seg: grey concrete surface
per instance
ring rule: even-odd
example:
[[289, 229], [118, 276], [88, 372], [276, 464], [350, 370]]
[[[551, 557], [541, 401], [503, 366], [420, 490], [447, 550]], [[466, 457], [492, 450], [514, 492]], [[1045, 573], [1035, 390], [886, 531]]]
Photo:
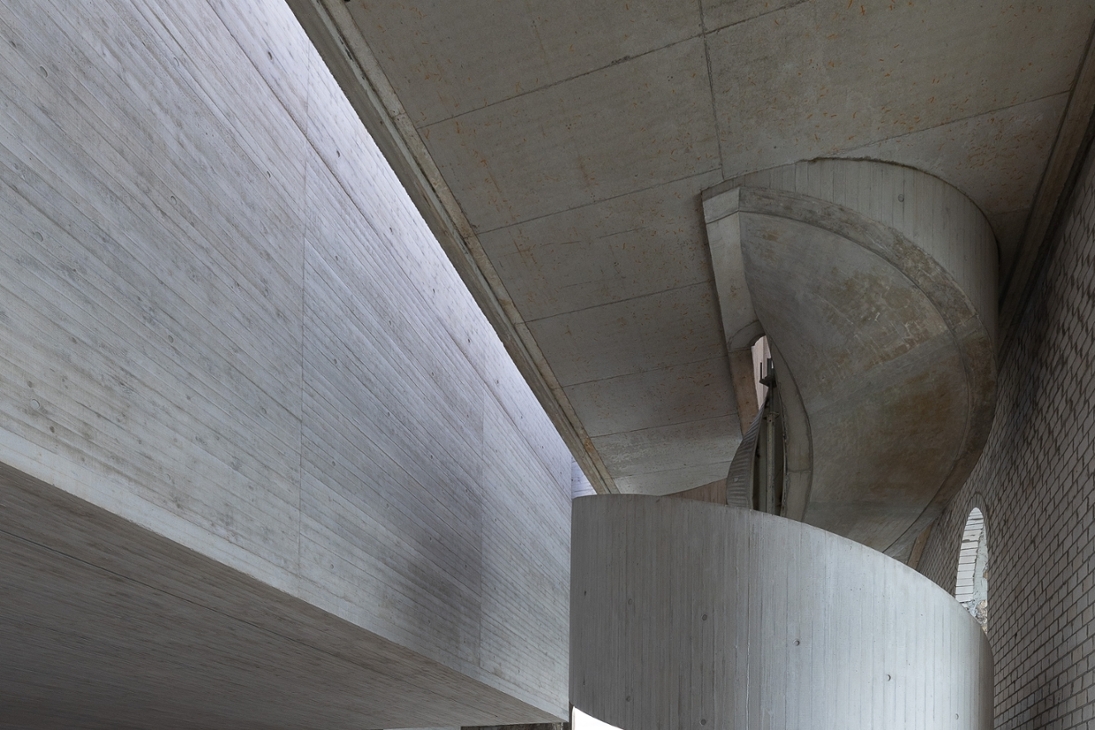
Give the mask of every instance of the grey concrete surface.
[[[399, 727], [453, 716], [484, 723], [517, 716], [549, 718], [550, 714], [515, 702], [513, 697], [284, 592], [44, 483], [0, 465], [0, 709], [0, 728], [156, 728], [166, 730]], [[430, 622], [431, 613], [412, 610], [417, 621]]]
[[702, 486], [663, 496], [685, 499], [689, 499], [726, 505], [728, 497], [727, 492], [728, 480], [724, 478]]
[[[529, 321], [709, 281], [711, 272], [708, 254], [693, 244], [704, 237], [701, 203], [694, 190], [712, 187], [723, 180], [718, 173], [704, 173], [677, 182], [540, 217], [510, 227], [481, 233], [478, 238], [502, 275], [520, 295], [519, 308]], [[545, 277], [557, 278], [563, 285], [557, 289], [540, 286]]]
[[705, 42], [697, 36], [553, 85], [549, 85], [421, 128], [422, 134], [448, 184], [463, 192], [462, 205], [476, 231], [488, 231], [583, 205], [609, 199], [711, 171], [719, 167], [719, 144], [710, 106], [711, 90], [706, 76]]
[[[934, 520], [971, 471], [987, 436], [995, 402], [995, 367], [992, 344], [995, 327], [996, 246], [989, 224], [975, 206], [956, 189], [920, 171], [871, 161], [821, 160], [757, 173], [728, 182], [704, 196], [712, 249], [738, 249], [742, 265], [715, 268], [728, 342], [741, 322], [757, 319], [778, 356], [777, 376], [793, 387], [804, 412], [810, 475], [808, 492], [786, 497], [804, 508], [796, 517], [905, 560], [917, 535]], [[805, 445], [788, 425], [789, 464]]]
[[[566, 716], [569, 511], [572, 458], [505, 349], [287, 6], [279, 3], [98, 1], [0, 6], [0, 462], [195, 555], [295, 606], [342, 627], [339, 642], [362, 642], [357, 662], [388, 665], [408, 686], [340, 679], [342, 723], [376, 727], [536, 722]], [[64, 592], [75, 606], [87, 595], [101, 622], [123, 610], [155, 614], [160, 594], [113, 592], [75, 569], [14, 613], [1, 613], [5, 635], [16, 636], [35, 603]], [[338, 673], [336, 661], [296, 654], [292, 641], [257, 649], [241, 637], [233, 667], [243, 675], [270, 662], [286, 673]], [[5, 663], [0, 702], [60, 696], [48, 670], [29, 660]], [[22, 599], [34, 571], [52, 575], [48, 554], [61, 549], [68, 527], [38, 536], [12, 591]], [[78, 671], [110, 684], [113, 639], [93, 641], [65, 678]], [[168, 692], [201, 668], [158, 666], [142, 686]], [[204, 630], [200, 614], [170, 635], [181, 643]], [[210, 632], [236, 631], [213, 616]], [[122, 561], [116, 574], [139, 582]], [[284, 692], [284, 676], [263, 691]], [[232, 684], [228, 668], [210, 677]], [[39, 659], [64, 664], [64, 652]], [[35, 638], [20, 639], [28, 657]]]
[[894, 160], [941, 177], [977, 201], [992, 201], [992, 208], [984, 210], [991, 221], [1000, 246], [1000, 270], [1006, 272], [1011, 270], [1030, 206], [1040, 181], [1026, 166], [1029, 160], [1046, 158], [1055, 141], [1056, 128], [1049, 122], [1062, 117], [1068, 96], [1065, 92], [1010, 107], [1004, 110], [996, 110], [874, 143], [843, 153], [846, 157]]
[[[641, 430], [650, 423], [658, 423], [663, 427], [723, 416], [734, 396], [724, 377], [726, 358], [722, 354], [713, 358], [576, 384], [566, 388], [592, 437], [626, 433]], [[696, 404], [693, 400], [696, 391], [704, 392], [707, 397], [703, 403]]]
[[[393, 81], [400, 88], [415, 87], [428, 80], [436, 93], [422, 93], [421, 103], [414, 106], [413, 119], [416, 125], [425, 126], [597, 70], [629, 58], [641, 56], [698, 35], [702, 27], [698, 5], [662, 0], [632, 5], [597, 4], [575, 0], [517, 5], [493, 0], [471, 0], [458, 14], [441, 2], [419, 3], [412, 7], [353, 3], [349, 9], [357, 24], [382, 35], [392, 43], [377, 45], [376, 54], [401, 72]], [[513, 29], [513, 34], [496, 34], [482, 24], [486, 16], [496, 23], [495, 29]], [[498, 57], [512, 58], [512, 66], [499, 75]], [[417, 37], [420, 42], [408, 48], [397, 44]], [[397, 28], [385, 24], [389, 18], [403, 21]], [[481, 42], [490, 37], [491, 46]]]
[[[1030, 257], [1016, 253], [1024, 231], [1035, 199], [1041, 200], [1036, 222], [1050, 219], [1063, 178], [1056, 163], [1045, 187], [1038, 184], [1050, 158], [1073, 155], [1091, 112], [1068, 113], [1095, 13], [1091, 0], [1054, 3], [862, 2], [703, 2], [687, 8], [659, 3], [527, 4], [519, 10], [490, 2], [458, 7], [436, 1], [388, 2], [294, 0], [308, 12], [327, 16], [360, 61], [360, 76], [376, 89], [408, 152], [403, 163], [424, 170], [471, 249], [482, 246], [484, 276], [537, 353], [543, 379], [567, 382], [575, 368], [614, 373], [635, 353], [618, 348], [619, 337], [672, 351], [675, 338], [661, 339], [681, 316], [667, 307], [647, 318], [617, 322], [621, 299], [675, 290], [694, 280], [705, 243], [694, 232], [697, 218], [683, 206], [671, 210], [666, 201], [695, 199], [711, 177], [727, 178], [819, 156], [870, 157], [919, 167], [957, 186], [985, 213], [1001, 243], [1005, 278], [1014, 260], [1030, 267]], [[560, 428], [583, 433], [586, 394], [556, 391], [555, 396], [574, 416]], [[699, 388], [670, 416], [675, 421], [706, 402]], [[708, 307], [700, 330], [719, 331], [718, 311]], [[605, 343], [595, 350], [574, 347], [570, 337]], [[540, 324], [570, 314], [577, 318], [564, 326]], [[617, 396], [620, 409], [639, 396], [635, 392]], [[682, 472], [673, 488], [695, 487]], [[608, 463], [615, 455], [598, 451], [590, 457]], [[711, 276], [694, 284], [714, 288]], [[736, 412], [727, 401], [723, 416]]]
[[849, 730], [987, 730], [993, 726], [993, 662], [989, 643], [978, 624], [953, 597], [917, 572], [871, 549], [807, 525], [754, 511], [685, 499], [626, 495], [582, 497], [574, 502], [571, 696], [575, 707], [611, 725], [632, 730], [656, 730], [667, 727], [804, 730], [838, 728]]

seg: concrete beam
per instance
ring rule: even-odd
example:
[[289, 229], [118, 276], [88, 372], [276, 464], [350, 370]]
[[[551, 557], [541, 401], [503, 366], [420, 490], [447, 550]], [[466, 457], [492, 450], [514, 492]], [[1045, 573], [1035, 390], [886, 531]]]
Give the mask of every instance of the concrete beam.
[[0, 464], [0, 644], [5, 648], [0, 668], [0, 725], [24, 728], [152, 727], [191, 730], [214, 728], [345, 729], [431, 725], [454, 717], [485, 723], [516, 716], [551, 719], [551, 714], [517, 702], [510, 696], [298, 598], [42, 482]]
[[[223, 569], [224, 592], [245, 591], [256, 607], [312, 612], [369, 671], [335, 684], [341, 722], [358, 727], [446, 726], [548, 721], [565, 717], [571, 457], [525, 380], [287, 5], [261, 2], [62, 2], [0, 5], [0, 427], [0, 463], [144, 531], [125, 549], [128, 555], [165, 544]], [[164, 630], [178, 646], [178, 676], [152, 656], [156, 672], [134, 682], [169, 693], [176, 681], [191, 701], [211, 686], [195, 675], [204, 649], [202, 612], [135, 587], [111, 595], [108, 585], [134, 586], [158, 571], [170, 572], [171, 556], [137, 574], [123, 561], [113, 573], [75, 567], [41, 593], [31, 589], [34, 575], [54, 581], [49, 555], [63, 552], [68, 526], [36, 536], [13, 589], [17, 597], [95, 603], [79, 635], [94, 637], [73, 664], [124, 711], [127, 674], [113, 654], [116, 615], [139, 617], [127, 658], [157, 644], [155, 614], [162, 604], [186, 620]], [[295, 696], [266, 666], [297, 676], [327, 658], [297, 651], [291, 639], [256, 648], [250, 640], [227, 644], [246, 658], [209, 674], [229, 693], [267, 676], [271, 707], [285, 707]], [[35, 659], [26, 638], [18, 660], [5, 662], [7, 696], [46, 696], [81, 684], [60, 653]], [[65, 630], [60, 606], [42, 605], [36, 637]], [[7, 636], [37, 612], [33, 600], [0, 618]], [[221, 638], [240, 623], [213, 617], [209, 630]], [[407, 682], [371, 680], [386, 670]], [[15, 499], [15, 486], [5, 484], [0, 499]]]

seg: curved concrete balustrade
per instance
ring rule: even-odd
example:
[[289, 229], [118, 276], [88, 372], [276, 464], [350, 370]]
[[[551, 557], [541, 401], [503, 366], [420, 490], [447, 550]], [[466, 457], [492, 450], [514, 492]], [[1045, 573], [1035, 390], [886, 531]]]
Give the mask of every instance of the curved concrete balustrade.
[[732, 351], [747, 346], [759, 331], [766, 334], [772, 347], [783, 401], [793, 417], [788, 422], [788, 489], [786, 514], [904, 559], [918, 533], [935, 518], [969, 474], [987, 437], [995, 402], [994, 356], [996, 244], [989, 224], [973, 203], [950, 185], [917, 170], [872, 161], [820, 160], [757, 173], [730, 181], [705, 196], [705, 213], [728, 345]]
[[574, 500], [572, 533], [571, 698], [575, 707], [624, 730], [718, 729], [840, 730], [987, 730], [992, 724], [992, 661], [988, 641], [974, 619], [953, 598], [923, 576], [876, 551], [810, 526], [757, 512], [689, 500], [635, 496], [594, 496]]

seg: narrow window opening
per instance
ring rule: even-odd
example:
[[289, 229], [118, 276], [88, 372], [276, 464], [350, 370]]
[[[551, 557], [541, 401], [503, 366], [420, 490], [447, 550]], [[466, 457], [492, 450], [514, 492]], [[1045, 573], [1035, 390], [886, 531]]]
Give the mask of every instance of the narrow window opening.
[[768, 386], [763, 382], [771, 368], [771, 353], [766, 336], [761, 336], [751, 347], [758, 410], [763, 409], [768, 390]]
[[967, 520], [962, 536], [958, 565], [955, 594], [956, 599], [969, 611], [980, 624], [983, 630], [987, 633], [988, 612], [988, 555], [987, 534], [983, 514], [979, 508], [973, 508]]

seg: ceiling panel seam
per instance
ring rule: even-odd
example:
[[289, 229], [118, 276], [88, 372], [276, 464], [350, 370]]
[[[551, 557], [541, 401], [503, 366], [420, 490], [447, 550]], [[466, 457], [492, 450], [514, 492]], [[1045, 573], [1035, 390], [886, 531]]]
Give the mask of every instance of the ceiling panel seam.
[[423, 120], [420, 124], [414, 125], [416, 130], [420, 131], [441, 124], [458, 120], [469, 115], [481, 112], [486, 109], [534, 94], [546, 91], [561, 85], [596, 74], [624, 63], [630, 62], [701, 37], [704, 33], [699, 33], [632, 55], [625, 55], [607, 64], [564, 78], [541, 85], [509, 96], [501, 97], [483, 105], [463, 111], [453, 115], [441, 118], [429, 120]]
[[582, 313], [602, 308], [623, 304], [653, 297], [662, 296], [666, 294], [705, 285], [714, 293], [714, 279], [708, 278], [687, 283], [629, 297], [618, 299], [571, 310], [562, 311], [533, 319], [521, 320], [530, 325], [561, 317]]
[[[560, 215], [560, 213], [578, 211], [654, 190], [661, 187], [667, 187], [685, 181], [710, 175], [715, 171], [721, 175], [722, 165], [718, 162], [708, 170], [702, 170], [676, 178], [661, 181], [646, 187], [636, 188], [626, 192], [595, 199], [589, 202], [567, 208], [563, 211], [555, 211], [541, 214], [490, 228], [476, 230], [477, 235], [485, 235], [518, 227]], [[697, 216], [702, 220], [702, 215], [697, 204]]]

